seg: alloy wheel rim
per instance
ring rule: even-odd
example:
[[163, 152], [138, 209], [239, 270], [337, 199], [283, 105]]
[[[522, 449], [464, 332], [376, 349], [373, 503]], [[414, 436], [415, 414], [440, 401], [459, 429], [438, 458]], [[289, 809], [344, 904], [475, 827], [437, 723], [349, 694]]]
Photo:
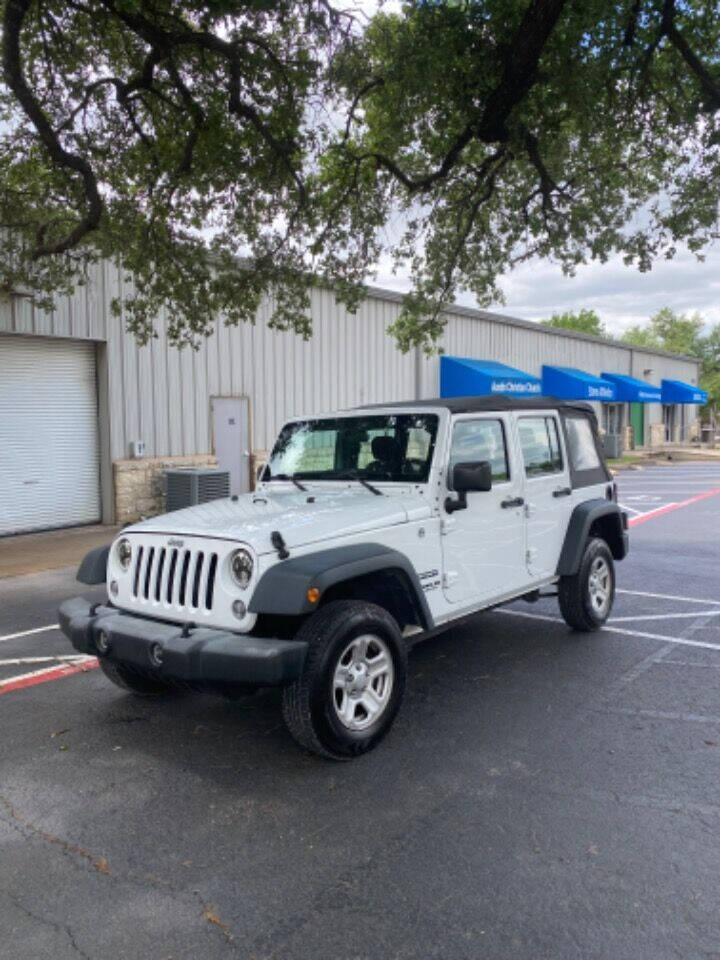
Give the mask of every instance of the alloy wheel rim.
[[591, 605], [597, 614], [604, 615], [607, 611], [610, 602], [612, 587], [612, 577], [609, 565], [603, 557], [596, 557], [591, 564], [589, 579], [589, 593]]
[[365, 634], [355, 638], [347, 644], [337, 661], [332, 680], [332, 702], [337, 717], [341, 724], [349, 730], [362, 731], [373, 725], [384, 713], [389, 703], [394, 683], [394, 668], [390, 649], [382, 638], [373, 634]]

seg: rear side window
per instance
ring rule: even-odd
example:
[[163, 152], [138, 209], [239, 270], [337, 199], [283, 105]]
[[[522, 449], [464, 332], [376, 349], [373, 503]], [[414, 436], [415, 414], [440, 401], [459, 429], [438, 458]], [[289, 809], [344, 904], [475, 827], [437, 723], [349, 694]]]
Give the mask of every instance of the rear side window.
[[589, 420], [584, 417], [567, 417], [565, 421], [569, 457], [574, 470], [581, 471], [595, 469], [601, 466], [600, 460]]
[[563, 471], [563, 462], [558, 433], [557, 423], [554, 417], [521, 417], [518, 422], [519, 435], [526, 475], [532, 477]]
[[509, 472], [506, 447], [502, 421], [489, 419], [459, 421], [454, 425], [450, 458], [450, 470], [457, 463], [489, 461], [491, 465], [493, 482], [501, 482], [509, 479]]

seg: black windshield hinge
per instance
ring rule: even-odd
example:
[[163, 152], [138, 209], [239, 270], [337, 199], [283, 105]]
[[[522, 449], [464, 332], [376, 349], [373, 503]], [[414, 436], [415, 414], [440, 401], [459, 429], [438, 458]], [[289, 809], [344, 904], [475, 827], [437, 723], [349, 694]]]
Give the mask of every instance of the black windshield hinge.
[[279, 559], [283, 560], [288, 558], [290, 554], [286, 546], [284, 539], [279, 531], [272, 531], [270, 537], [273, 547], [277, 550]]

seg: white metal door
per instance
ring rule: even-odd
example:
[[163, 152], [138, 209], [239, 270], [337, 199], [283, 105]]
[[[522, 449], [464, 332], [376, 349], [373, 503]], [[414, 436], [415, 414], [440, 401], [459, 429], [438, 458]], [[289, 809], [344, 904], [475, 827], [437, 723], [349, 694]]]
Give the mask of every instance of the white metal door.
[[5, 534], [98, 522], [100, 517], [97, 405], [94, 344], [84, 342], [0, 336], [0, 534]]
[[556, 415], [539, 414], [517, 417], [518, 439], [524, 462], [525, 478], [524, 496], [527, 521], [527, 565], [529, 574], [534, 578], [550, 577], [555, 573], [572, 507], [572, 495], [567, 458], [563, 450], [560, 426]]
[[250, 458], [249, 404], [247, 397], [212, 397], [211, 403], [214, 451], [221, 469], [229, 471], [230, 477], [230, 491], [232, 495], [248, 492], [250, 488]]
[[454, 424], [449, 461], [450, 471], [455, 463], [489, 461], [492, 467], [493, 485], [491, 491], [467, 493], [467, 508], [445, 517], [442, 524], [443, 564], [443, 590], [447, 602], [472, 606], [489, 599], [511, 594], [528, 581], [524, 563], [525, 543], [525, 524], [522, 495], [522, 477], [512, 454], [509, 415], [479, 416], [458, 417]]

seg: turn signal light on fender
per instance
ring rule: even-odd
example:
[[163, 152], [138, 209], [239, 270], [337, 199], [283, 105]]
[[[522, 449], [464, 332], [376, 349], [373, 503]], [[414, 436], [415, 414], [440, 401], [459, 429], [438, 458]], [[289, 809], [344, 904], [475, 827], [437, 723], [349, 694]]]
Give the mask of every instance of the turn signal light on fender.
[[315, 604], [319, 601], [320, 595], [319, 589], [313, 587], [308, 589], [306, 595], [307, 601], [311, 604]]

